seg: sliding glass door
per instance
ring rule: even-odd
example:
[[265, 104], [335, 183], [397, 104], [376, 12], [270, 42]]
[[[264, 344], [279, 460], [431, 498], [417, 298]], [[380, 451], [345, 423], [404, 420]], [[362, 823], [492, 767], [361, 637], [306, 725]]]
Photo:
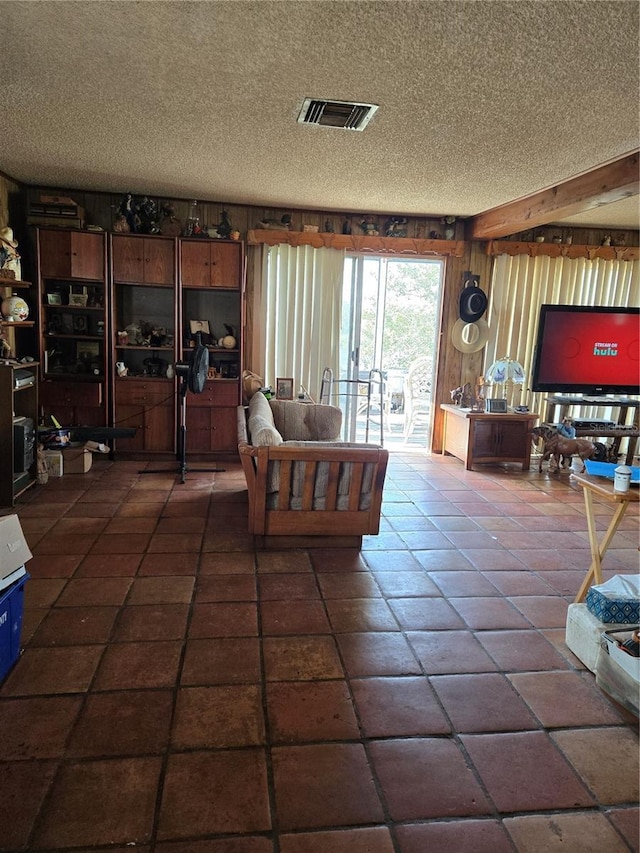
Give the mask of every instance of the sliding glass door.
[[431, 413], [430, 391], [435, 367], [437, 331], [439, 326], [441, 290], [445, 262], [438, 260], [403, 260], [376, 256], [348, 255], [344, 267], [342, 321], [340, 344], [340, 375], [334, 385], [334, 400], [344, 411], [343, 438], [352, 441], [372, 441], [390, 447], [411, 444], [428, 447], [430, 443]]

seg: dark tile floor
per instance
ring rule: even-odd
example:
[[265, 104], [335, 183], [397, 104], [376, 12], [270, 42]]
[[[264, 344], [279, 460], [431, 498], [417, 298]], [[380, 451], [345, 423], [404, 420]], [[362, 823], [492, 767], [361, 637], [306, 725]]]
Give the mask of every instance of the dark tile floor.
[[[565, 614], [590, 562], [582, 492], [563, 474], [522, 473], [517, 466], [467, 472], [458, 460], [408, 452], [391, 454], [381, 534], [366, 538], [361, 552], [340, 550], [255, 551], [246, 530], [246, 492], [237, 464], [216, 475], [191, 473], [182, 485], [173, 473], [139, 476], [140, 463], [97, 461], [90, 473], [56, 480], [27, 494], [17, 510], [34, 555], [29, 564], [22, 656], [0, 689], [0, 849], [8, 851], [61, 849], [193, 853], [608, 853], [638, 850], [638, 740], [633, 720], [608, 700], [564, 643]], [[638, 505], [628, 514], [604, 562], [608, 574], [638, 571]], [[610, 506], [598, 504], [599, 528], [609, 522]]]

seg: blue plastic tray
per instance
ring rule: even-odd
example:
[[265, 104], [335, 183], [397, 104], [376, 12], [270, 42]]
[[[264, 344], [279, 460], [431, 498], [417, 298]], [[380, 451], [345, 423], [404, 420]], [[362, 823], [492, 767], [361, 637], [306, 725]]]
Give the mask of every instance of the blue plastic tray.
[[[607, 478], [613, 480], [615, 470], [618, 465], [614, 463], [610, 463], [598, 462], [590, 460], [585, 460], [586, 469], [588, 474], [598, 476], [602, 476]], [[636, 484], [640, 484], [640, 467], [636, 466], [630, 466], [631, 470], [631, 483]]]

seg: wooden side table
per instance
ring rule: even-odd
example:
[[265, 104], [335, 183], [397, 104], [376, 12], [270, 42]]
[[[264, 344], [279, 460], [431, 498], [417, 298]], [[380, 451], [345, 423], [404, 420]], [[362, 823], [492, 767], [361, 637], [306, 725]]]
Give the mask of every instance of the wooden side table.
[[531, 431], [539, 417], [537, 413], [509, 413], [503, 414], [475, 412], [448, 404], [440, 404], [445, 416], [444, 424], [443, 453], [455, 456], [463, 461], [469, 471], [475, 463], [514, 462], [521, 463], [524, 471], [529, 470], [532, 445]]
[[[580, 602], [584, 599], [589, 588], [593, 584], [602, 584], [602, 560], [630, 504], [637, 503], [640, 499], [639, 488], [633, 486], [625, 493], [615, 492], [613, 488], [613, 481], [606, 478], [584, 474], [574, 474], [573, 478], [583, 489], [589, 538], [592, 560], [590, 567], [575, 598], [575, 602]], [[617, 505], [609, 525], [600, 543], [598, 542], [593, 502], [593, 495], [603, 497]]]

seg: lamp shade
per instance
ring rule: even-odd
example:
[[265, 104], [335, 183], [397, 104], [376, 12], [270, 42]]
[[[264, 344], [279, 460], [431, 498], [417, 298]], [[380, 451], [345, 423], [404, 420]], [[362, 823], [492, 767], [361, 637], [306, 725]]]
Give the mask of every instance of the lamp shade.
[[525, 376], [524, 369], [519, 362], [508, 357], [503, 357], [495, 361], [488, 369], [485, 377], [487, 381], [493, 384], [500, 384], [510, 382], [517, 384], [524, 384], [525, 380]]

